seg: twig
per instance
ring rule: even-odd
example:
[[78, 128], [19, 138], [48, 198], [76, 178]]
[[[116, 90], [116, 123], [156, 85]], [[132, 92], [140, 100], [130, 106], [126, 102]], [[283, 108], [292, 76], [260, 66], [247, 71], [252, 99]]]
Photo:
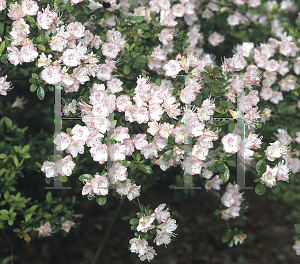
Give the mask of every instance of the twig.
[[[241, 12], [250, 22], [250, 24], [252, 24], [263, 34], [266, 39], [268, 37], [265, 34], [258, 25], [253, 22], [246, 14], [246, 13], [242, 11]], [[236, 11], [241, 11], [239, 10], [237, 9], [239, 8], [234, 8], [236, 7], [220, 4], [221, 3], [211, 1], [211, 3], [217, 4], [217, 5], [230, 8]]]
[[123, 197], [119, 202], [118, 206], [115, 212], [113, 219], [111, 221], [110, 225], [105, 234], [104, 238], [102, 240], [101, 244], [99, 246], [91, 264], [96, 264], [100, 256], [106, 241], [108, 238], [119, 213], [123, 203], [124, 203], [125, 199], [125, 197]]
[[6, 235], [2, 229], [1, 231], [2, 233], [8, 242], [11, 250], [11, 264], [13, 264], [13, 249], [11, 243], [9, 239]]
[[254, 172], [249, 166], [238, 157], [238, 154], [237, 157], [246, 167], [258, 177], [260, 176]]

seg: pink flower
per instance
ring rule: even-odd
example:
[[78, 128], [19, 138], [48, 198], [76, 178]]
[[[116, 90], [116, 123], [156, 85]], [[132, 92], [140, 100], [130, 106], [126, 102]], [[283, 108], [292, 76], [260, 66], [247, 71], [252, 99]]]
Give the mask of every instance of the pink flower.
[[163, 66], [163, 68], [166, 72], [165, 74], [168, 76], [172, 76], [170, 77], [175, 78], [180, 71], [182, 70], [181, 66], [179, 62], [175, 60], [170, 60], [168, 63]]
[[23, 106], [23, 105], [27, 103], [29, 101], [25, 100], [24, 101], [24, 97], [20, 98], [17, 96], [15, 101], [12, 105], [11, 107], [14, 108], [14, 107], [18, 107], [24, 109], [26, 108]]
[[6, 0], [1, 0], [0, 3], [0, 11], [2, 11], [6, 9]]
[[73, 222], [68, 220], [64, 222], [61, 229], [68, 233], [69, 233], [70, 230], [73, 225], [74, 227], [75, 223]]
[[298, 241], [296, 241], [292, 248], [294, 249], [292, 250], [295, 250], [297, 255], [300, 255], [300, 242]]
[[159, 39], [164, 46], [165, 46], [169, 45], [172, 42], [173, 38], [173, 33], [171, 29], [170, 28], [167, 28], [163, 29], [159, 35]]
[[285, 181], [289, 182], [289, 176], [290, 170], [289, 166], [285, 163], [284, 165], [282, 160], [279, 164], [278, 162], [278, 168], [277, 177], [276, 175], [277, 179], [278, 180]]
[[42, 221], [41, 223], [41, 226], [38, 228], [36, 228], [36, 231], [39, 231], [38, 237], [46, 237], [51, 236], [51, 232], [52, 232], [50, 223], [48, 222], [47, 222], [43, 225]]
[[265, 70], [267, 71], [274, 72], [278, 72], [280, 68], [280, 64], [275, 60], [273, 59], [269, 61], [268, 60], [265, 66]]
[[248, 0], [247, 3], [248, 7], [255, 8], [257, 8], [260, 4], [261, 6], [261, 1], [259, 0]]
[[216, 175], [216, 176], [211, 179], [212, 180], [207, 181], [205, 185], [205, 189], [209, 190], [212, 189], [216, 190], [220, 190], [220, 185], [224, 183], [219, 177], [219, 175]]
[[236, 12], [232, 15], [229, 15], [227, 19], [228, 26], [229, 24], [231, 27], [237, 25], [238, 25], [242, 22], [242, 18], [241, 14], [237, 11], [234, 11]]
[[270, 44], [260, 44], [261, 50], [261, 54], [269, 59], [269, 58], [273, 56], [275, 51]]
[[277, 104], [279, 103], [279, 101], [283, 100], [283, 96], [281, 92], [277, 91], [274, 91], [273, 94], [272, 98], [270, 100], [272, 103]]
[[265, 155], [266, 155], [268, 160], [273, 161], [275, 161], [276, 158], [280, 158], [282, 155], [287, 153], [288, 148], [285, 145], [281, 144], [278, 140], [273, 143], [270, 143], [270, 144], [265, 151]]
[[67, 134], [63, 132], [61, 132], [61, 133], [57, 135], [55, 139], [52, 141], [56, 144], [56, 148], [58, 151], [62, 151], [68, 148], [68, 147], [71, 143], [72, 141], [71, 137]]
[[164, 202], [164, 204], [160, 204], [154, 211], [155, 216], [159, 224], [163, 222], [165, 222], [169, 219], [170, 215], [170, 213], [166, 210], [163, 209], [167, 206], [166, 205]]
[[276, 186], [276, 178], [278, 170], [277, 164], [274, 168], [270, 168], [270, 167], [271, 166], [267, 165], [266, 172], [262, 175], [261, 179], [261, 183], [266, 185], [267, 187], [271, 188]]
[[36, 2], [31, 0], [23, 0], [21, 3], [21, 9], [25, 17], [26, 16], [35, 16], [37, 13], [39, 9], [39, 8]]
[[140, 192], [141, 186], [136, 186], [138, 185], [134, 184], [130, 186], [129, 191], [127, 195], [127, 197], [130, 201], [139, 196], [140, 196]]
[[139, 220], [139, 225], [138, 225], [136, 230], [139, 232], [147, 233], [147, 231], [152, 229], [155, 228], [155, 225], [151, 225], [155, 219], [155, 216], [154, 215], [150, 215], [145, 217], [141, 216], [141, 218]]
[[140, 237], [136, 238], [134, 238], [129, 241], [130, 245], [130, 250], [131, 252], [139, 254], [139, 256], [141, 256], [147, 253], [148, 249], [147, 250], [148, 244], [148, 242], [144, 239], [140, 239]]
[[51, 84], [57, 84], [61, 82], [62, 78], [62, 76], [60, 70], [60, 66], [47, 66], [41, 73], [41, 77], [46, 83]]
[[33, 62], [36, 57], [37, 59], [38, 55], [37, 48], [33, 46], [32, 42], [31, 44], [27, 44], [23, 46], [22, 47], [20, 51], [20, 58], [22, 62]]
[[293, 69], [296, 74], [296, 75], [300, 75], [300, 60], [297, 60], [294, 64]]
[[271, 99], [273, 95], [273, 90], [270, 88], [262, 88], [261, 92], [260, 93], [261, 98], [266, 101]]
[[236, 6], [240, 7], [240, 6], [245, 4], [246, 2], [246, 0], [233, 0], [233, 2]]
[[7, 75], [3, 77], [0, 77], [0, 94], [4, 96], [8, 95], [7, 94], [7, 91], [9, 91], [13, 88], [10, 87], [10, 82], [6, 82], [7, 76]]
[[216, 32], [215, 32], [208, 37], [208, 42], [213, 46], [217, 46], [225, 40], [225, 37], [220, 34]]
[[47, 30], [52, 28], [58, 21], [58, 16], [56, 12], [52, 12], [50, 11], [50, 7], [48, 4], [46, 9], [43, 9], [43, 12], [39, 11], [37, 17], [37, 25], [39, 29], [39, 30], [43, 29]]
[[239, 151], [240, 147], [239, 148], [239, 144], [241, 141], [241, 137], [238, 135], [232, 134], [234, 133], [230, 133], [228, 134], [222, 138], [223, 150], [226, 152], [234, 154], [235, 153]]
[[108, 175], [110, 179], [110, 183], [113, 184], [114, 184], [118, 181], [125, 181], [127, 178], [127, 173], [126, 175], [127, 169], [127, 168], [121, 164], [114, 164], [109, 170], [109, 171]]
[[44, 161], [43, 166], [42, 164], [41, 171], [45, 173], [46, 173], [46, 177], [49, 178], [54, 177], [56, 176], [55, 163], [53, 162], [48, 161]]

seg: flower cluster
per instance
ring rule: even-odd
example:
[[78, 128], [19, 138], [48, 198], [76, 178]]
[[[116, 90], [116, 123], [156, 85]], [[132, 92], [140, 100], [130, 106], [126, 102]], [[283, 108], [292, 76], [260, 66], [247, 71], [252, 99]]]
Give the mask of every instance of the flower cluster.
[[244, 199], [242, 197], [243, 194], [239, 192], [240, 188], [238, 184], [232, 185], [234, 184], [228, 183], [225, 194], [221, 197], [221, 201], [224, 206], [228, 207], [228, 209], [225, 209], [220, 212], [222, 216], [222, 220], [223, 219], [227, 221], [231, 218], [235, 218], [239, 216], [239, 212], [241, 208], [241, 205]]
[[[162, 245], [166, 245], [170, 243], [171, 237], [176, 235], [172, 232], [177, 229], [176, 220], [170, 218], [170, 213], [166, 210], [164, 210], [166, 204], [160, 204], [154, 211], [152, 214], [145, 216], [141, 216], [138, 222], [136, 229], [139, 232], [146, 233], [150, 230], [153, 230], [149, 233], [154, 234], [156, 233], [156, 237], [153, 241], [157, 246]], [[153, 259], [156, 253], [152, 246], [148, 246], [148, 242], [145, 238], [141, 238], [141, 235], [138, 235], [138, 237], [134, 238], [129, 241], [130, 245], [130, 251], [137, 254], [142, 262], [147, 259], [149, 262]], [[151, 232], [154, 230], [156, 232]]]

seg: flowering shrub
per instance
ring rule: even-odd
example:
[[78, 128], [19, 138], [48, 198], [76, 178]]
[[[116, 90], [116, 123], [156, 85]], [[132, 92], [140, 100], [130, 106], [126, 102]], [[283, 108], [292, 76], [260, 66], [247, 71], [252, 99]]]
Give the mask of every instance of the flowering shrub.
[[[140, 2], [111, 0], [106, 3], [75, 1], [36, 2], [29, 0], [11, 3], [3, 3], [1, 8], [10, 20], [5, 27], [10, 36], [1, 42], [0, 51], [8, 50], [1, 57], [2, 64], [18, 66], [27, 63], [36, 63], [30, 79], [30, 92], [36, 92], [39, 99], [43, 100], [46, 92], [61, 90], [72, 97], [63, 108], [64, 116], [72, 117], [79, 110], [82, 122], [55, 135], [54, 143], [57, 151], [65, 151], [68, 155], [58, 160], [46, 160], [41, 167], [49, 184], [56, 175], [65, 183], [74, 172], [79, 155], [87, 151], [86, 145], [93, 160], [99, 163], [99, 170], [94, 174], [85, 173], [78, 177], [84, 184], [81, 193], [91, 200], [95, 198], [98, 204], [104, 205], [110, 188], [118, 198], [126, 196], [130, 202], [141, 195], [142, 186], [136, 183], [137, 176], [142, 174], [147, 182], [147, 175], [155, 175], [159, 170], [166, 171], [171, 167], [179, 167], [179, 181], [191, 188], [197, 185], [211, 191], [221, 203], [215, 213], [220, 221], [238, 217], [245, 219], [249, 204], [244, 202], [242, 190], [245, 186], [229, 182], [238, 163], [256, 167], [255, 192], [262, 196], [268, 187], [275, 193], [279, 191], [277, 181], [288, 181], [291, 173], [300, 172], [299, 159], [290, 157], [291, 139], [287, 132], [280, 128], [277, 140], [263, 141], [257, 130], [272, 121], [271, 113], [286, 115], [288, 106], [299, 106], [298, 94], [299, 83], [294, 75], [299, 75], [299, 43], [297, 30], [290, 26], [288, 35], [278, 15], [273, 10], [279, 5], [274, 1], [234, 1], [227, 6], [224, 1], [150, 0], [144, 5]], [[164, 208], [166, 204], [161, 204], [154, 211], [142, 205], [138, 217], [130, 220], [135, 237], [129, 241], [131, 252], [137, 253], [141, 261], [152, 260], [156, 254], [155, 249], [147, 244], [151, 239], [156, 245], [169, 244], [177, 223]], [[250, 36], [258, 34], [253, 28], [264, 33], [268, 26], [267, 19], [272, 23], [271, 37], [254, 42], [246, 41], [235, 46], [235, 55], [223, 60], [221, 68], [217, 66], [212, 57], [202, 51], [206, 40], [208, 48], [221, 47], [228, 37], [227, 33], [236, 39], [246, 37], [234, 33], [233, 27], [241, 28], [240, 32], [251, 30]], [[221, 240], [230, 247], [244, 241], [246, 237], [242, 230], [229, 228]], [[34, 229], [41, 236], [50, 236], [52, 231], [50, 221], [45, 221]], [[69, 214], [64, 220], [62, 228], [67, 233], [74, 224]], [[10, 86], [5, 77], [1, 77], [1, 94], [6, 95]], [[290, 12], [292, 8], [291, 1], [281, 1], [281, 13]], [[226, 21], [222, 35], [216, 28], [204, 29], [211, 23], [223, 26]], [[269, 17], [254, 14], [255, 10], [269, 10]], [[226, 190], [222, 195], [218, 192], [222, 184], [226, 184]], [[246, 134], [241, 133], [240, 122], [244, 123]], [[198, 179], [187, 182], [192, 175], [199, 175]], [[200, 18], [211, 21], [206, 24], [200, 22]], [[183, 187], [175, 183], [171, 188]], [[248, 7], [252, 12], [246, 13]], [[113, 73], [119, 74], [116, 79]], [[299, 26], [299, 18], [295, 23]]]

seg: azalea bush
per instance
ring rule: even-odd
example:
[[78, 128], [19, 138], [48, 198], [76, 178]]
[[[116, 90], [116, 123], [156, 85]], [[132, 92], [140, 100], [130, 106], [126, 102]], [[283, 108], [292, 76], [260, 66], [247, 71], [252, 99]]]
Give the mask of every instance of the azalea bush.
[[[300, 173], [298, 120], [291, 125], [287, 116], [293, 117], [299, 113], [299, 82], [296, 77], [300, 72], [298, 32], [296, 28], [300, 23], [296, 13], [293, 22], [285, 19], [286, 13], [296, 9], [291, 1], [225, 1], [170, 1], [166, 0], [134, 1], [41, 1], [24, 0], [13, 2], [2, 2], [2, 40], [0, 48], [3, 71], [0, 92], [5, 97], [11, 88], [8, 78], [16, 73], [15, 69], [29, 63], [30, 69], [30, 91], [35, 92], [41, 101], [47, 93], [63, 92], [62, 111], [63, 117], [62, 132], [54, 134], [55, 151], [65, 154], [58, 160], [52, 156], [40, 162], [40, 169], [45, 175], [47, 184], [53, 184], [54, 179], [68, 184], [70, 177], [79, 179], [83, 183], [81, 194], [90, 200], [95, 199], [99, 205], [105, 205], [109, 190], [119, 199], [137, 200], [140, 212], [129, 221], [134, 237], [129, 242], [130, 251], [137, 254], [141, 260], [152, 260], [156, 254], [154, 246], [168, 245], [178, 225], [163, 202], [155, 208], [140, 204], [138, 197], [158, 180], [162, 171], [168, 173], [171, 167], [177, 167], [176, 174], [170, 187], [186, 194], [193, 188], [202, 188], [213, 193], [221, 204], [215, 212], [218, 220], [227, 222], [228, 230], [220, 239], [230, 247], [244, 242], [247, 235], [237, 228], [230, 227], [229, 220], [238, 217], [245, 219], [249, 205], [243, 198], [243, 187], [237, 180], [237, 164], [250, 170], [254, 177], [254, 191], [261, 196], [269, 189], [276, 194], [280, 191], [277, 181], [288, 182], [290, 175]], [[52, 226], [57, 225], [66, 231], [73, 225], [73, 211], [67, 208], [68, 201], [62, 206], [56, 205], [52, 215], [40, 211], [31, 224], [30, 235], [46, 236], [59, 231]], [[16, 216], [4, 208], [5, 219], [9, 226]], [[45, 200], [50, 204], [59, 202], [48, 193]], [[3, 152], [3, 160], [11, 155], [14, 163], [14, 154]], [[19, 147], [14, 150], [23, 155], [26, 149]], [[90, 162], [94, 166], [83, 169], [84, 162]], [[16, 231], [21, 237], [27, 225]], [[222, 56], [220, 68], [214, 60]], [[294, 247], [298, 254], [300, 241]], [[3, 170], [8, 176], [14, 172]], [[300, 239], [296, 233], [295, 240]]]

